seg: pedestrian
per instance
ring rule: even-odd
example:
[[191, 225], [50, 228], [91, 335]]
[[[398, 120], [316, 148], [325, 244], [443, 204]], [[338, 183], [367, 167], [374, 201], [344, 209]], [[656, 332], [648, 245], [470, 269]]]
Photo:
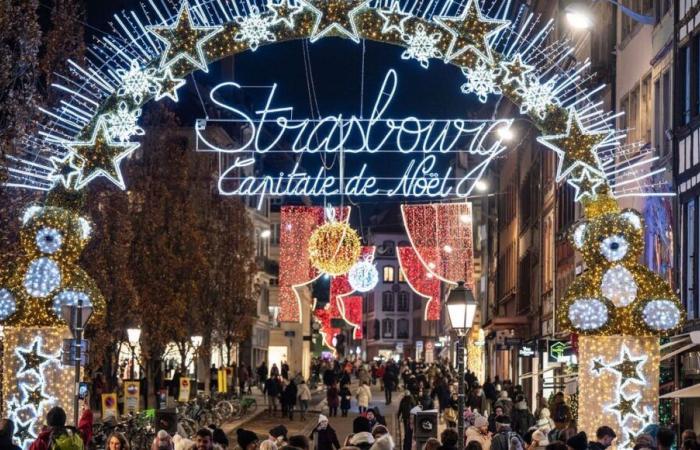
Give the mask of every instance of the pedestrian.
[[355, 433], [349, 437], [347, 444], [351, 446], [356, 447], [360, 450], [370, 450], [374, 442], [374, 438], [370, 431], [360, 431], [362, 432]]
[[604, 450], [611, 446], [612, 443], [617, 436], [615, 432], [610, 427], [606, 426], [602, 426], [597, 429], [596, 434], [596, 441], [589, 442], [588, 447], [589, 450]]
[[151, 450], [174, 450], [174, 443], [171, 436], [168, 432], [164, 430], [160, 430], [156, 435], [151, 446]]
[[273, 416], [276, 414], [278, 397], [280, 396], [281, 392], [281, 386], [277, 376], [274, 376], [267, 379], [264, 386], [263, 393], [267, 396], [268, 402], [268, 412]]
[[498, 400], [494, 404], [494, 408], [501, 406], [502, 410], [503, 410], [503, 414], [510, 417], [513, 409], [513, 402], [508, 395], [508, 391], [504, 390], [500, 392]]
[[268, 369], [265, 361], [263, 360], [259, 366], [257, 367], [256, 372], [258, 379], [258, 386], [261, 391], [263, 390], [266, 381], [268, 377]]
[[277, 367], [276, 363], [273, 363], [271, 368], [270, 371], [270, 377], [276, 377], [280, 376], [280, 372], [278, 366]]
[[333, 383], [327, 390], [327, 403], [329, 410], [329, 416], [333, 417], [337, 416], [337, 412], [340, 402], [339, 390], [336, 383]]
[[288, 429], [283, 425], [279, 425], [269, 430], [269, 438], [265, 441], [269, 441], [275, 444], [276, 448], [280, 448], [286, 445]]
[[429, 438], [425, 443], [422, 450], [438, 450], [441, 444], [439, 440], [435, 438]]
[[85, 398], [82, 403], [82, 411], [78, 423], [77, 429], [83, 441], [84, 447], [87, 448], [93, 439], [93, 428], [94, 420], [92, 411], [90, 407], [89, 399]]
[[123, 433], [117, 432], [112, 432], [109, 436], [107, 440], [107, 450], [129, 450], [130, 446], [126, 438]]
[[587, 450], [588, 444], [586, 433], [582, 431], [573, 436], [566, 441], [567, 446], [569, 450]]
[[64, 410], [58, 406], [54, 406], [48, 412], [46, 416], [46, 426], [39, 434], [37, 438], [30, 446], [30, 450], [83, 450], [84, 444], [81, 437], [75, 428], [70, 427], [66, 427], [66, 414]]
[[527, 450], [543, 450], [549, 443], [547, 438], [547, 434], [546, 429], [537, 429], [532, 432], [531, 439], [531, 443]]
[[493, 412], [489, 415], [488, 420], [489, 425], [488, 430], [492, 433], [496, 433], [496, 419], [499, 417], [504, 416], [504, 414], [503, 407], [499, 405], [493, 408]]
[[524, 450], [525, 445], [521, 437], [511, 429], [511, 422], [509, 416], [503, 415], [496, 418], [496, 428], [497, 432], [491, 441], [491, 450]]
[[310, 450], [310, 443], [308, 438], [304, 435], [294, 435], [289, 437], [288, 445], [292, 447], [296, 448], [300, 450]]
[[452, 428], [447, 428], [443, 430], [440, 436], [441, 445], [437, 450], [457, 450], [457, 446], [459, 441], [459, 436], [456, 430]]
[[674, 446], [675, 440], [675, 433], [671, 429], [664, 427], [658, 429], [656, 437], [657, 441], [657, 446], [658, 450], [670, 450]]
[[533, 414], [529, 410], [524, 395], [520, 394], [516, 398], [516, 402], [514, 403], [511, 417], [512, 421], [512, 429], [523, 437], [535, 424], [535, 419]]
[[328, 418], [322, 414], [320, 414], [318, 420], [317, 426], [312, 431], [309, 437], [313, 441], [315, 437], [315, 450], [340, 450], [340, 445], [335, 430], [330, 426]]
[[[696, 440], [688, 439], [687, 439], [683, 441], [681, 446], [681, 450], [698, 450], [699, 446]], [[648, 447], [641, 447], [635, 446], [634, 449], [639, 450], [645, 449]]]
[[397, 378], [394, 372], [391, 367], [385, 369], [383, 377], [383, 381], [385, 394], [386, 405], [390, 405], [392, 401], [392, 394], [395, 388], [396, 388]]
[[342, 384], [339, 393], [340, 397], [340, 401], [341, 417], [347, 417], [348, 413], [351, 407], [351, 401], [352, 395], [350, 390], [347, 384]]
[[[2, 419], [0, 422], [0, 450], [21, 450], [19, 446], [18, 446], [13, 443], [14, 431], [15, 427], [13, 421], [9, 419]], [[114, 450], [110, 448], [109, 450]]]
[[286, 361], [283, 361], [281, 365], [281, 375], [283, 379], [289, 379], [289, 372], [290, 368]]
[[467, 450], [483, 450], [482, 445], [477, 441], [470, 441], [465, 448]]
[[362, 383], [358, 388], [356, 393], [356, 397], [358, 404], [358, 410], [361, 415], [366, 412], [370, 403], [372, 396], [371, 390], [368, 384]]
[[474, 441], [481, 443], [482, 450], [490, 450], [491, 444], [491, 435], [488, 429], [488, 420], [484, 416], [476, 415], [473, 425], [469, 426], [466, 431], [466, 442], [468, 443]]
[[[389, 434], [387, 429], [382, 425], [377, 425], [373, 431], [374, 443], [371, 445], [370, 450], [394, 450], [395, 446], [392, 436]], [[384, 430], [375, 430], [378, 428], [382, 428]]]
[[252, 431], [240, 428], [236, 432], [237, 436], [237, 440], [240, 450], [258, 450], [259, 444], [259, 439], [256, 433]]
[[190, 450], [213, 450], [214, 446], [212, 429], [206, 428], [201, 428], [196, 432], [195, 439], [195, 446]]
[[212, 429], [212, 441], [214, 445], [219, 447], [222, 450], [227, 450], [229, 446], [229, 441], [227, 436], [223, 429], [219, 428], [220, 427], [216, 427]]
[[289, 380], [283, 392], [283, 401], [284, 409], [290, 421], [294, 419], [293, 418], [294, 406], [296, 405], [297, 395], [298, 393], [296, 385], [293, 380]]
[[412, 435], [411, 410], [417, 405], [412, 395], [407, 391], [401, 399], [397, 412], [397, 417], [403, 426], [404, 439], [403, 440], [403, 450], [411, 450]]
[[300, 410], [301, 420], [304, 421], [306, 420], [305, 414], [309, 406], [309, 402], [311, 398], [311, 393], [309, 388], [305, 381], [302, 379], [298, 387], [298, 394]]

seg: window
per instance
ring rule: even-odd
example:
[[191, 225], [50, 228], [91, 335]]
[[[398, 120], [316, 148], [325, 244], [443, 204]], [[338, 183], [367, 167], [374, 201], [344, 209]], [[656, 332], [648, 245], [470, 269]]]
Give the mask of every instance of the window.
[[414, 293], [413, 298], [413, 309], [414, 311], [419, 310], [422, 308], [423, 298], [419, 295]]
[[271, 234], [270, 241], [272, 245], [279, 245], [280, 243], [280, 223], [276, 223], [271, 225]]
[[543, 291], [546, 292], [552, 289], [553, 285], [554, 269], [554, 257], [553, 253], [554, 249], [554, 232], [552, 224], [552, 216], [548, 216], [545, 220], [542, 249], [543, 255], [543, 283], [544, 281]]
[[627, 130], [629, 126], [629, 97], [630, 96], [626, 95], [620, 100], [619, 111], [621, 114], [618, 119], [618, 126], [620, 130]]
[[393, 283], [394, 281], [394, 267], [392, 266], [384, 266], [383, 271], [383, 279], [384, 283]]
[[406, 319], [399, 319], [397, 322], [397, 338], [400, 339], [408, 339], [409, 337], [409, 321]]
[[373, 313], [375, 309], [375, 305], [374, 292], [370, 292], [368, 293], [367, 293], [365, 298], [366, 306], [365, 310], [369, 313]]
[[567, 231], [575, 219], [575, 215], [574, 188], [567, 183], [565, 183], [557, 188], [557, 197], [559, 208], [557, 208], [557, 233]]
[[658, 23], [670, 9], [672, 0], [658, 0], [655, 4], [655, 14], [656, 22]]
[[380, 321], [377, 319], [375, 319], [374, 322], [374, 338], [375, 340], [379, 340], [381, 338], [380, 329]]
[[641, 86], [641, 110], [640, 133], [638, 137], [646, 143], [650, 143], [651, 141], [651, 75], [647, 75], [642, 81]]
[[695, 255], [697, 226], [696, 219], [697, 214], [695, 201], [692, 200], [686, 204], [684, 209], [685, 235], [685, 239], [683, 239], [684, 273], [684, 277], [685, 303], [688, 319], [693, 319], [696, 317], [695, 298], [695, 274], [696, 268]]
[[387, 318], [382, 321], [382, 338], [394, 338], [394, 320], [392, 319]]
[[398, 274], [398, 280], [400, 283], [404, 283], [406, 282], [404, 274], [402, 269], [400, 268], [399, 267]]
[[629, 97], [628, 121], [627, 125], [628, 129], [628, 143], [637, 141], [639, 138], [640, 125], [639, 120], [639, 89], [636, 87], [630, 92]]
[[404, 291], [399, 292], [398, 301], [398, 311], [405, 312], [409, 311], [409, 296], [408, 292]]
[[685, 46], [679, 50], [679, 55], [681, 83], [680, 101], [681, 109], [681, 121], [685, 124], [689, 123], [691, 115], [691, 94], [692, 72], [692, 54], [689, 46]]
[[666, 70], [663, 75], [663, 120], [661, 132], [661, 142], [664, 149], [664, 154], [668, 154], [670, 150], [666, 136], [666, 130], [671, 129], [672, 125], [671, 85], [671, 81], [670, 70]]
[[505, 229], [516, 216], [516, 186], [514, 181], [507, 187], [503, 196], [499, 196], [498, 207], [499, 229]]
[[382, 296], [382, 311], [388, 311], [393, 312], [394, 310], [394, 296], [393, 292], [389, 291], [385, 291]]

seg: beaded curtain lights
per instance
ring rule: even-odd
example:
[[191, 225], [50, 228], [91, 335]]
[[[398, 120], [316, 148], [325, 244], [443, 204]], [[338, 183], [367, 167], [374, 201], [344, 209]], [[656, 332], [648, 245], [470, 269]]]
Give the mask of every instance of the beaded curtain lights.
[[[440, 289], [440, 280], [425, 268], [415, 249], [407, 246], [400, 246], [398, 249], [398, 260], [406, 281], [414, 292], [428, 300], [424, 310], [424, 320], [439, 320], [441, 312]], [[430, 258], [434, 256], [437, 252], [431, 253], [424, 249], [423, 254]]]
[[620, 210], [615, 200], [604, 194], [583, 202], [586, 219], [573, 226], [570, 237], [573, 244], [581, 253], [588, 269], [571, 284], [557, 313], [559, 322], [564, 329], [579, 334], [579, 406], [586, 414], [579, 415], [579, 427], [588, 433], [592, 433], [603, 424], [611, 425], [618, 433], [618, 445], [628, 447], [645, 426], [658, 421], [658, 384], [660, 353], [659, 337], [672, 332], [682, 326], [683, 320], [682, 306], [669, 285], [660, 277], [638, 261], [643, 252], [644, 223], [640, 214], [632, 210]]
[[75, 305], [81, 299], [85, 306], [92, 306], [95, 314], [92, 320], [100, 320], [105, 302], [95, 283], [77, 263], [78, 258], [90, 237], [90, 223], [76, 214], [61, 208], [30, 206], [23, 215], [20, 242], [24, 254], [9, 268], [0, 273], [0, 319], [4, 327], [5, 342], [3, 396], [8, 414], [17, 424], [16, 438], [24, 445], [38, 435], [45, 413], [54, 405], [60, 405], [67, 411], [68, 417], [72, 417], [73, 405], [72, 401], [74, 368], [62, 366], [60, 359], [63, 340], [72, 336], [61, 316], [62, 306]]

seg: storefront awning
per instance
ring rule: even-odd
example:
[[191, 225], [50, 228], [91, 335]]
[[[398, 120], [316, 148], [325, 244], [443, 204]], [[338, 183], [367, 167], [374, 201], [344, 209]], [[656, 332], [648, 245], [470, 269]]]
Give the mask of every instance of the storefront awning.
[[[694, 331], [686, 334], [675, 336], [669, 343], [662, 345], [661, 349], [662, 353], [661, 360], [663, 361], [671, 358], [679, 354], [681, 354], [699, 345], [700, 345], [700, 331]], [[682, 344], [682, 347], [678, 347]]]
[[700, 384], [695, 384], [695, 385], [681, 389], [675, 391], [661, 396], [658, 398], [663, 399], [700, 398]]

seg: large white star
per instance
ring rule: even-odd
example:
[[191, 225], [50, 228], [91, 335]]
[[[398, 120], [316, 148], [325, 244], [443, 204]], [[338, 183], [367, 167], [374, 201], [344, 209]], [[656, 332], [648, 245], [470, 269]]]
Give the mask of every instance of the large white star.
[[395, 0], [387, 11], [382, 9], [377, 11], [378, 15], [383, 19], [382, 32], [384, 34], [392, 32], [390, 31], [395, 31], [402, 35], [405, 33], [405, 24], [412, 16], [411, 14], [401, 11], [401, 9], [398, 0]]
[[147, 29], [167, 45], [161, 57], [160, 68], [162, 69], [170, 66], [181, 60], [186, 60], [204, 72], [208, 72], [207, 62], [203, 50], [203, 44], [224, 29], [220, 26], [198, 26], [193, 23], [188, 2], [183, 0], [175, 23], [169, 26], [148, 26]]
[[359, 43], [360, 39], [357, 25], [355, 21], [357, 14], [363, 9], [368, 8], [369, 0], [302, 0], [303, 5], [310, 9], [316, 16], [310, 39], [312, 43], [333, 32], [343, 35], [355, 42]]

